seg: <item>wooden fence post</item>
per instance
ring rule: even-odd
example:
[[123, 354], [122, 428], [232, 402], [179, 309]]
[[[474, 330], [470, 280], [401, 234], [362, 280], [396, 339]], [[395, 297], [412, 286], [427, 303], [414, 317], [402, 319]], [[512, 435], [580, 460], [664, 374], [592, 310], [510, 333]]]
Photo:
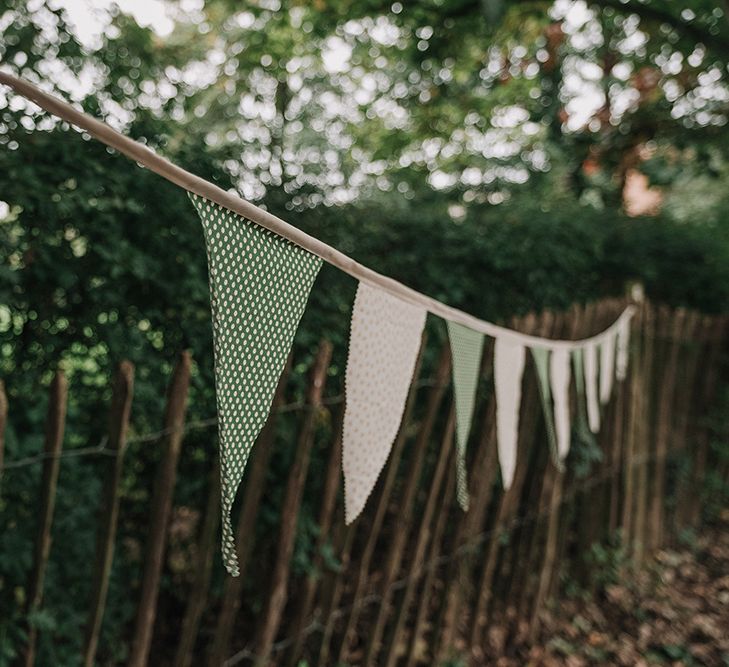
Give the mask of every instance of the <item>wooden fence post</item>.
[[[501, 545], [502, 533], [517, 510], [527, 472], [527, 457], [539, 419], [540, 403], [538, 399], [536, 379], [532, 377], [522, 396], [521, 415], [518, 442], [517, 464], [512, 484], [509, 489], [503, 492], [500, 498], [496, 518], [492, 528], [477, 586], [475, 601], [472, 611], [468, 639], [468, 645], [475, 662], [483, 658], [483, 648], [481, 644], [485, 628], [488, 622], [492, 593], [493, 580], [496, 573]], [[540, 318], [537, 335], [548, 336], [555, 326], [555, 316], [547, 310]]]
[[101, 628], [113, 559], [119, 506], [119, 491], [133, 394], [134, 376], [134, 365], [128, 361], [122, 361], [118, 366], [114, 383], [110, 413], [108, 447], [113, 457], [107, 467], [99, 514], [99, 530], [97, 538], [90, 612], [87, 623], [83, 653], [83, 662], [85, 667], [93, 667]]
[[655, 459], [653, 481], [649, 509], [649, 517], [648, 550], [654, 551], [663, 545], [664, 537], [665, 515], [664, 509], [666, 478], [666, 462], [673, 419], [673, 400], [676, 377], [681, 334], [686, 312], [680, 309], [674, 312], [662, 306], [658, 311], [657, 332], [667, 339], [665, 346], [666, 357], [659, 388], [656, 419], [655, 442]]
[[172, 506], [177, 466], [182, 444], [191, 370], [191, 354], [186, 350], [180, 356], [173, 372], [168, 394], [168, 399], [165, 418], [165, 429], [168, 433], [162, 458], [159, 463], [154, 487], [147, 541], [144, 572], [130, 659], [128, 667], [145, 667], [148, 661], [154, 627], [159, 586], [163, 565], [169, 519]]
[[2, 487], [2, 481], [4, 461], [5, 437], [7, 425], [8, 409], [8, 402], [4, 382], [0, 379], [0, 492]]
[[306, 578], [293, 624], [293, 631], [294, 641], [289, 654], [288, 663], [289, 667], [295, 667], [298, 663], [305, 640], [306, 625], [313, 608], [320, 577], [319, 572], [322, 568], [323, 558], [323, 551], [330, 536], [341, 475], [342, 447], [344, 409], [343, 405], [338, 414], [338, 418], [333, 430], [334, 436], [322, 492], [322, 497], [318, 524], [319, 528], [315, 549], [311, 572]]
[[[558, 541], [565, 474], [565, 470], [557, 467], [552, 460], [548, 457], [544, 489], [543, 511], [547, 516], [546, 535], [544, 539], [544, 548], [538, 575], [534, 597], [528, 621], [528, 634], [530, 643], [536, 641], [540, 620], [540, 615], [559, 566], [558, 555]], [[574, 338], [580, 335], [580, 328], [586, 320], [587, 314], [583, 309], [572, 309], [567, 333], [570, 338]], [[580, 405], [578, 400], [576, 410], [581, 410], [585, 407]], [[586, 322], [591, 325], [591, 321]]]
[[[61, 452], [64, 434], [68, 394], [68, 385], [64, 372], [58, 369], [51, 384], [45, 434], [44, 455], [40, 502], [38, 515], [39, 519], [35, 549], [34, 564], [29, 584], [27, 610], [28, 616], [38, 611], [42, 603], [44, 579], [51, 548], [51, 533]], [[38, 630], [31, 621], [29, 625], [27, 644], [24, 662], [27, 667], [32, 667], [35, 661]]]
[[[426, 347], [427, 339], [425, 333], [421, 340], [421, 344], [399, 431], [391, 450], [384, 472], [384, 479], [375, 504], [375, 515], [365, 539], [365, 544], [359, 560], [349, 613], [346, 617], [337, 655], [337, 664], [342, 662], [348, 649], [348, 642], [356, 628], [361, 608], [360, 602], [366, 586], [371, 560], [389, 504], [390, 498], [397, 476], [400, 461], [417, 393], [417, 378], [419, 378], [423, 355]], [[322, 658], [328, 657], [329, 646], [323, 644], [323, 650], [320, 656], [320, 664], [326, 664], [326, 661], [322, 662]], [[447, 362], [444, 358], [448, 351], [444, 348], [441, 354], [438, 369]], [[362, 522], [358, 519], [352, 526], [353, 531]], [[433, 386], [430, 391], [431, 401], [433, 394], [439, 390]], [[325, 637], [329, 634], [325, 630]]]
[[236, 528], [236, 544], [240, 575], [236, 577], [227, 576], [224, 581], [223, 593], [221, 607], [216, 620], [215, 630], [207, 658], [207, 667], [220, 667], [229, 655], [233, 630], [241, 600], [246, 571], [253, 547], [254, 540], [250, 538], [254, 533], [255, 521], [265, 486], [267, 470], [275, 439], [277, 418], [284, 401], [285, 392], [292, 365], [292, 356], [289, 355], [286, 365], [278, 383], [268, 418], [253, 448], [243, 483], [243, 495]]
[[290, 564], [295, 542], [297, 521], [307, 475], [318, 415], [332, 351], [332, 345], [327, 341], [322, 341], [313, 367], [307, 402], [307, 410], [299, 436], [294, 462], [289, 475], [283, 507], [279, 533], [278, 548], [270, 588], [266, 596], [262, 620], [255, 646], [255, 665], [262, 667], [268, 663], [274, 640], [279, 627], [287, 597]]
[[[446, 577], [444, 601], [436, 628], [433, 655], [438, 663], [445, 661], [457, 634], [461, 607], [469, 585], [473, 561], [472, 552], [478, 550], [471, 544], [482, 528], [495, 486], [498, 470], [496, 438], [496, 412], [495, 395], [492, 390], [485, 407], [478, 448], [473, 467], [475, 474], [471, 475], [469, 482], [473, 502], [467, 513], [461, 515], [454, 540], [457, 549], [462, 549], [466, 551], [461, 557], [450, 564]], [[493, 342], [486, 347], [485, 362], [490, 373], [493, 365]], [[531, 314], [525, 319], [527, 323], [523, 330], [532, 330], [535, 319]]]
[[220, 458], [216, 455], [210, 476], [208, 497], [206, 502], [204, 519], [198, 542], [198, 549], [195, 567], [196, 571], [195, 577], [189, 596], [180, 632], [179, 641], [173, 665], [177, 667], [189, 667], [192, 663], [194, 650], [201, 618], [205, 608], [212, 572], [213, 560], [215, 556], [217, 531], [220, 521]]
[[675, 492], [675, 510], [673, 525], [678, 534], [690, 523], [691, 500], [697, 493], [697, 487], [693, 486], [694, 470], [697, 463], [697, 443], [693, 442], [689, 443], [690, 429], [696, 422], [695, 414], [706, 406], [702, 396], [705, 385], [709, 383], [708, 371], [700, 373], [702, 362], [708, 354], [706, 343], [703, 339], [700, 313], [691, 310], [687, 316], [682, 337], [681, 372], [674, 403], [674, 410], [677, 415], [673, 430], [672, 448], [674, 455], [681, 454], [680, 462], [686, 464], [680, 471]]
[[435, 469], [429, 485], [427, 500], [416, 535], [415, 545], [412, 551], [411, 564], [407, 572], [408, 581], [397, 611], [397, 618], [392, 627], [387, 645], [386, 657], [383, 664], [387, 667], [394, 667], [399, 657], [399, 649], [404, 643], [404, 633], [405, 625], [418, 583], [422, 575], [422, 569], [431, 533], [430, 527], [436, 510], [436, 505], [439, 499], [443, 504], [440, 509], [440, 513], [447, 513], [447, 509], [450, 505], [450, 498], [441, 498], [440, 492], [446, 473], [446, 465], [450, 462], [454, 468], [456, 464], [455, 458], [450, 455], [454, 439], [455, 419], [455, 406], [452, 406], [441, 444]]
[[444, 345], [435, 386], [427, 406], [425, 415], [418, 432], [402, 497], [398, 504], [398, 528], [393, 534], [385, 560], [384, 575], [381, 585], [383, 590], [382, 600], [378, 609], [374, 627], [369, 630], [369, 638], [364, 661], [364, 665], [371, 665], [375, 662], [389, 609], [392, 593], [391, 587], [396, 577], [401, 564], [402, 554], [411, 528], [415, 500], [427, 448], [439, 407], [446, 389], [451, 365], [448, 345]]
[[[705, 373], [703, 388], [699, 397], [699, 406], [710, 406], [715, 398], [719, 369], [719, 360], [726, 330], [727, 320], [726, 316], [720, 317], [705, 317], [703, 324], [707, 349], [704, 369]], [[696, 490], [701, 488], [706, 474], [707, 464], [709, 457], [709, 430], [703, 423], [699, 423], [696, 439], [696, 460], [693, 468], [691, 488]], [[700, 519], [702, 494], [695, 492], [690, 496], [687, 520], [690, 525], [696, 525]]]
[[[456, 478], [456, 467], [454, 463], [450, 468], [442, 499], [442, 507], [435, 521], [432, 538], [427, 561], [430, 565], [426, 570], [424, 579], [421, 586], [421, 592], [411, 630], [406, 657], [406, 667], [413, 667], [418, 661], [419, 643], [423, 633], [434, 589], [434, 583], [437, 571], [436, 560], [441, 553], [448, 519], [450, 515], [449, 509], [453, 501]], [[433, 634], [434, 643], [438, 638], [437, 629]]]

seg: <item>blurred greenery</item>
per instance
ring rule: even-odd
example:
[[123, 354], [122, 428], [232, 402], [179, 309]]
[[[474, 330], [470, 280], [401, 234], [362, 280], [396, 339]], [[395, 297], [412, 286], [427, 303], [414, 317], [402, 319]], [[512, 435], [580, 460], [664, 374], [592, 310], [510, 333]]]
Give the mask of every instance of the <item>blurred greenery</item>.
[[[161, 34], [114, 7], [87, 11], [101, 28], [78, 24], [73, 2], [0, 0], [0, 66], [61, 95], [189, 169], [243, 195], [370, 266], [451, 304], [490, 320], [624, 293], [627, 282], [641, 281], [652, 300], [720, 313], [729, 299], [729, 130], [729, 19], [721, 5], [707, 0], [657, 1], [365, 0], [257, 0], [244, 5], [227, 0], [169, 2], [172, 30]], [[110, 376], [118, 360], [129, 359], [137, 365], [132, 438], [161, 427], [166, 382], [177, 354], [187, 347], [196, 361], [188, 419], [214, 416], [210, 314], [204, 246], [199, 223], [185, 193], [3, 89], [0, 98], [0, 367], [11, 405], [5, 460], [16, 460], [40, 451], [48, 381], [57, 366], [69, 373], [71, 392], [65, 449], [98, 444], [104, 435]], [[33, 621], [42, 629], [39, 665], [77, 665], [86, 611], [103, 460], [80, 458], [62, 462], [44, 609]], [[137, 586], [157, 444], [135, 441], [126, 461], [119, 541], [100, 649], [103, 664], [121, 663], [125, 657]], [[11, 664], [26, 631], [22, 609], [32, 557], [39, 467], [9, 469], [0, 488], [0, 665]], [[300, 397], [306, 371], [322, 334], [336, 344], [328, 393], [340, 394], [354, 281], [326, 266], [317, 280], [299, 335], [290, 401]], [[189, 434], [180, 465], [175, 506], [200, 508], [216, 446], [214, 428]], [[194, 528], [165, 574], [158, 642], [174, 637], [189, 574]], [[631, 173], [642, 173], [661, 194], [660, 211], [644, 217], [627, 217], [622, 196]], [[263, 537], [274, 532], [292, 447], [272, 459], [271, 482], [258, 525]], [[316, 529], [314, 501], [302, 518], [295, 567], [307, 570]], [[296, 425], [291, 414], [280, 421], [281, 441], [290, 441]], [[250, 617], [261, 605], [251, 590], [242, 613]], [[219, 588], [223, 570], [216, 559], [214, 587]], [[442, 324], [430, 321], [436, 340], [443, 337]], [[323, 420], [322, 443], [332, 420]]]

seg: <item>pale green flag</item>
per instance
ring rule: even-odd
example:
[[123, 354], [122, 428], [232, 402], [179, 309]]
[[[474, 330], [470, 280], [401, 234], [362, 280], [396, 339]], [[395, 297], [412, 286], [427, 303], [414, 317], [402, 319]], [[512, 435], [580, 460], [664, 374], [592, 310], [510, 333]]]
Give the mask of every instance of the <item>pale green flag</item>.
[[579, 437], [582, 442], [594, 442], [594, 437], [591, 432], [588, 423], [585, 373], [584, 352], [583, 348], [577, 348], [572, 351], [572, 357], [577, 400], [576, 431]]
[[452, 357], [452, 371], [455, 399], [456, 417], [457, 469], [457, 499], [463, 509], [467, 511], [469, 502], [467, 478], [465, 464], [466, 448], [474, 409], [476, 393], [480, 372], [484, 335], [451, 321], [447, 321]]
[[562, 464], [558, 452], [557, 439], [554, 418], [551, 387], [549, 373], [550, 354], [549, 350], [541, 348], [531, 348], [531, 352], [534, 360], [537, 374], [539, 391], [542, 404], [549, 445], [553, 460], [556, 466], [561, 470]]
[[213, 325], [216, 392], [221, 458], [222, 551], [225, 567], [234, 577], [239, 574], [231, 518], [231, 510], [251, 448], [267, 418], [276, 388], [314, 281], [321, 266], [321, 259], [287, 240], [204, 198], [191, 194], [191, 198], [201, 218], [207, 249]]

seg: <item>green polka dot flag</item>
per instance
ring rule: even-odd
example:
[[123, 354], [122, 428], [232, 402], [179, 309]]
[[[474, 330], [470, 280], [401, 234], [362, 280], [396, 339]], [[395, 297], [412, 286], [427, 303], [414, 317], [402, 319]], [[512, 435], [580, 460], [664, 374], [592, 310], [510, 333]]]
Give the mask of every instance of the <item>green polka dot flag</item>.
[[222, 551], [225, 567], [232, 576], [239, 575], [231, 518], [231, 511], [250, 451], [267, 418], [276, 388], [312, 287], [321, 265], [321, 259], [287, 240], [202, 197], [190, 194], [201, 219], [207, 248], [214, 342], [215, 374], [221, 461]]

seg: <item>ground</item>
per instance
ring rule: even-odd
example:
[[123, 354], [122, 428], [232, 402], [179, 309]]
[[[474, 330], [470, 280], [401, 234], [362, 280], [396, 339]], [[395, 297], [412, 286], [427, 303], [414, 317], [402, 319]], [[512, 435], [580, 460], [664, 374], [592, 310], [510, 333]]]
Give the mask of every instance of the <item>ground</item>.
[[[685, 544], [660, 552], [641, 574], [630, 578], [630, 583], [607, 586], [604, 593], [591, 601], [575, 598], [563, 602], [546, 616], [541, 642], [517, 663], [534, 667], [613, 665], [643, 667], [655, 665], [729, 667], [729, 512], [725, 512], [722, 520], [696, 538], [684, 540]], [[497, 664], [504, 667], [518, 664], [512, 660], [505, 659]]]

